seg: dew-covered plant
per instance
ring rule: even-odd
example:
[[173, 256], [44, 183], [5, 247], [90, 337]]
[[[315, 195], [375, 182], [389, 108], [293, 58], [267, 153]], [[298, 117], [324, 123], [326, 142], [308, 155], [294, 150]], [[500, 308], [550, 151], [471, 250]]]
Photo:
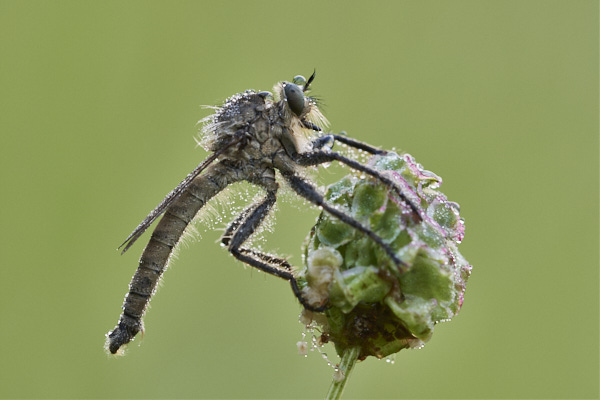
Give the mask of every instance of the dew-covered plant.
[[326, 200], [370, 229], [392, 248], [401, 262], [400, 266], [392, 261], [382, 248], [362, 232], [356, 230], [327, 213], [322, 213], [307, 238], [304, 253], [305, 267], [299, 273], [299, 284], [306, 298], [314, 307], [327, 306], [324, 312], [302, 311], [301, 320], [313, 333], [318, 332], [317, 343], [332, 342], [341, 359], [328, 398], [336, 398], [340, 396], [349, 373], [356, 361], [371, 357], [384, 358], [406, 348], [421, 348], [431, 337], [436, 323], [449, 320], [458, 313], [462, 305], [466, 283], [472, 268], [459, 252], [457, 247], [464, 237], [464, 220], [460, 217], [458, 204], [450, 201], [438, 190], [443, 180], [435, 174], [425, 170], [409, 155], [390, 152], [384, 155], [376, 155], [369, 160], [368, 165], [392, 180], [418, 209], [418, 215], [390, 187], [371, 177], [350, 175], [327, 187]]

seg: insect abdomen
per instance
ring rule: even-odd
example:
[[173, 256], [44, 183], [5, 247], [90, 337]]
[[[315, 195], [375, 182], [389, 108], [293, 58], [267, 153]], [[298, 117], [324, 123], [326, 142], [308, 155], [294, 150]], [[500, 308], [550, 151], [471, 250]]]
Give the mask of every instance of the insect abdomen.
[[166, 270], [170, 258], [174, 249], [181, 238], [186, 228], [206, 202], [231, 182], [236, 180], [234, 175], [228, 173], [228, 168], [221, 162], [208, 168], [202, 175], [198, 176], [173, 204], [169, 207], [155, 229], [140, 259], [138, 267], [129, 285], [129, 291], [126, 296], [122, 307], [123, 311], [116, 328], [107, 335], [107, 349], [113, 354], [117, 353], [121, 346], [130, 342], [137, 333], [143, 330], [142, 318], [145, 313], [151, 297], [155, 291], [162, 273]]

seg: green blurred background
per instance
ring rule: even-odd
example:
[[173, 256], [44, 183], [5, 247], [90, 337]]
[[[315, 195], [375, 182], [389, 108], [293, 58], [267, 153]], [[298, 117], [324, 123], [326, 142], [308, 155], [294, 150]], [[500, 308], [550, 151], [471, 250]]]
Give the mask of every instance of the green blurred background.
[[[444, 179], [443, 191], [461, 206], [467, 229], [461, 251], [474, 267], [462, 313], [452, 322], [438, 325], [432, 340], [421, 350], [401, 351], [394, 365], [371, 359], [356, 366], [345, 398], [595, 398], [598, 391], [598, 2], [580, 1], [269, 2], [43, 1], [0, 1], [0, 128], [1, 140], [0, 397], [73, 398], [320, 398], [326, 393], [333, 371], [316, 352], [303, 359], [295, 350], [303, 328], [296, 319], [301, 309], [286, 283], [244, 267], [217, 245], [218, 230], [201, 230], [203, 239], [184, 248], [168, 272], [146, 319], [146, 336], [130, 345], [126, 357], [112, 358], [103, 353], [104, 334], [116, 324], [123, 298], [148, 234], [123, 257], [115, 249], [142, 219], [207, 154], [194, 144], [198, 120], [209, 112], [201, 109], [247, 88], [269, 90], [275, 82], [318, 69], [313, 93], [322, 97], [333, 129], [378, 146], [405, 150]], [[300, 246], [319, 211], [296, 204], [280, 204], [275, 232], [262, 244], [300, 263]], [[322, 185], [333, 180], [334, 173], [322, 172]]]

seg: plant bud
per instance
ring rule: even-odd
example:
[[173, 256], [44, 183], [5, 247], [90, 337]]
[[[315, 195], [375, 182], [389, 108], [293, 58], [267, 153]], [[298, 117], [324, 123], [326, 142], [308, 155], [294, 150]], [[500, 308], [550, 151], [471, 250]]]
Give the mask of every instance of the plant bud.
[[404, 265], [395, 264], [382, 247], [364, 234], [324, 212], [320, 215], [305, 244], [305, 267], [298, 275], [298, 282], [307, 301], [313, 306], [328, 305], [323, 317], [317, 313], [305, 312], [319, 327], [319, 331], [335, 345], [337, 353], [341, 355], [347, 348], [360, 346], [359, 360], [371, 356], [382, 358], [406, 348], [420, 347], [430, 339], [436, 323], [449, 320], [458, 313], [462, 305], [466, 282], [472, 268], [459, 252], [457, 247], [464, 235], [464, 220], [460, 218], [458, 204], [449, 201], [439, 189], [442, 179], [423, 168], [408, 154], [399, 155], [391, 152], [385, 155], [372, 157], [368, 165], [392, 181], [419, 211], [420, 217], [394, 190], [373, 177], [348, 176], [328, 187], [326, 200], [371, 230], [392, 248]]

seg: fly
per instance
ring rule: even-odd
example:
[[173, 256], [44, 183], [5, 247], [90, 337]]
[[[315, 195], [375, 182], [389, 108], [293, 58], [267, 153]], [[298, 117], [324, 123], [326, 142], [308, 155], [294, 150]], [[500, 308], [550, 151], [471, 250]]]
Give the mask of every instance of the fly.
[[285, 259], [248, 248], [243, 245], [263, 222], [275, 204], [280, 183], [276, 180], [276, 170], [296, 194], [370, 237], [384, 250], [397, 268], [404, 269], [405, 265], [382, 239], [358, 221], [326, 202], [316, 186], [301, 173], [308, 167], [336, 161], [362, 173], [372, 176], [392, 188], [416, 219], [421, 219], [418, 209], [391, 180], [379, 172], [346, 156], [332, 150], [334, 143], [338, 142], [371, 154], [386, 154], [386, 151], [342, 135], [322, 133], [327, 121], [320, 111], [316, 100], [307, 94], [315, 76], [314, 72], [307, 81], [303, 76], [296, 76], [292, 82], [278, 82], [274, 88], [275, 97], [271, 92], [248, 90], [230, 97], [214, 114], [204, 119], [202, 145], [211, 155], [190, 173], [139, 225], [120, 246], [124, 254], [158, 217], [163, 215], [144, 250], [124, 300], [123, 311], [115, 328], [107, 334], [107, 349], [114, 354], [124, 345], [130, 342], [138, 332], [143, 331], [143, 317], [151, 298], [175, 248], [186, 228], [203, 206], [214, 196], [233, 183], [246, 181], [263, 189], [266, 196], [247, 208], [229, 224], [220, 241], [235, 258], [253, 267], [290, 282], [293, 293], [305, 309], [318, 312], [326, 309], [329, 304], [312, 304], [306, 299], [295, 278], [292, 267]]

